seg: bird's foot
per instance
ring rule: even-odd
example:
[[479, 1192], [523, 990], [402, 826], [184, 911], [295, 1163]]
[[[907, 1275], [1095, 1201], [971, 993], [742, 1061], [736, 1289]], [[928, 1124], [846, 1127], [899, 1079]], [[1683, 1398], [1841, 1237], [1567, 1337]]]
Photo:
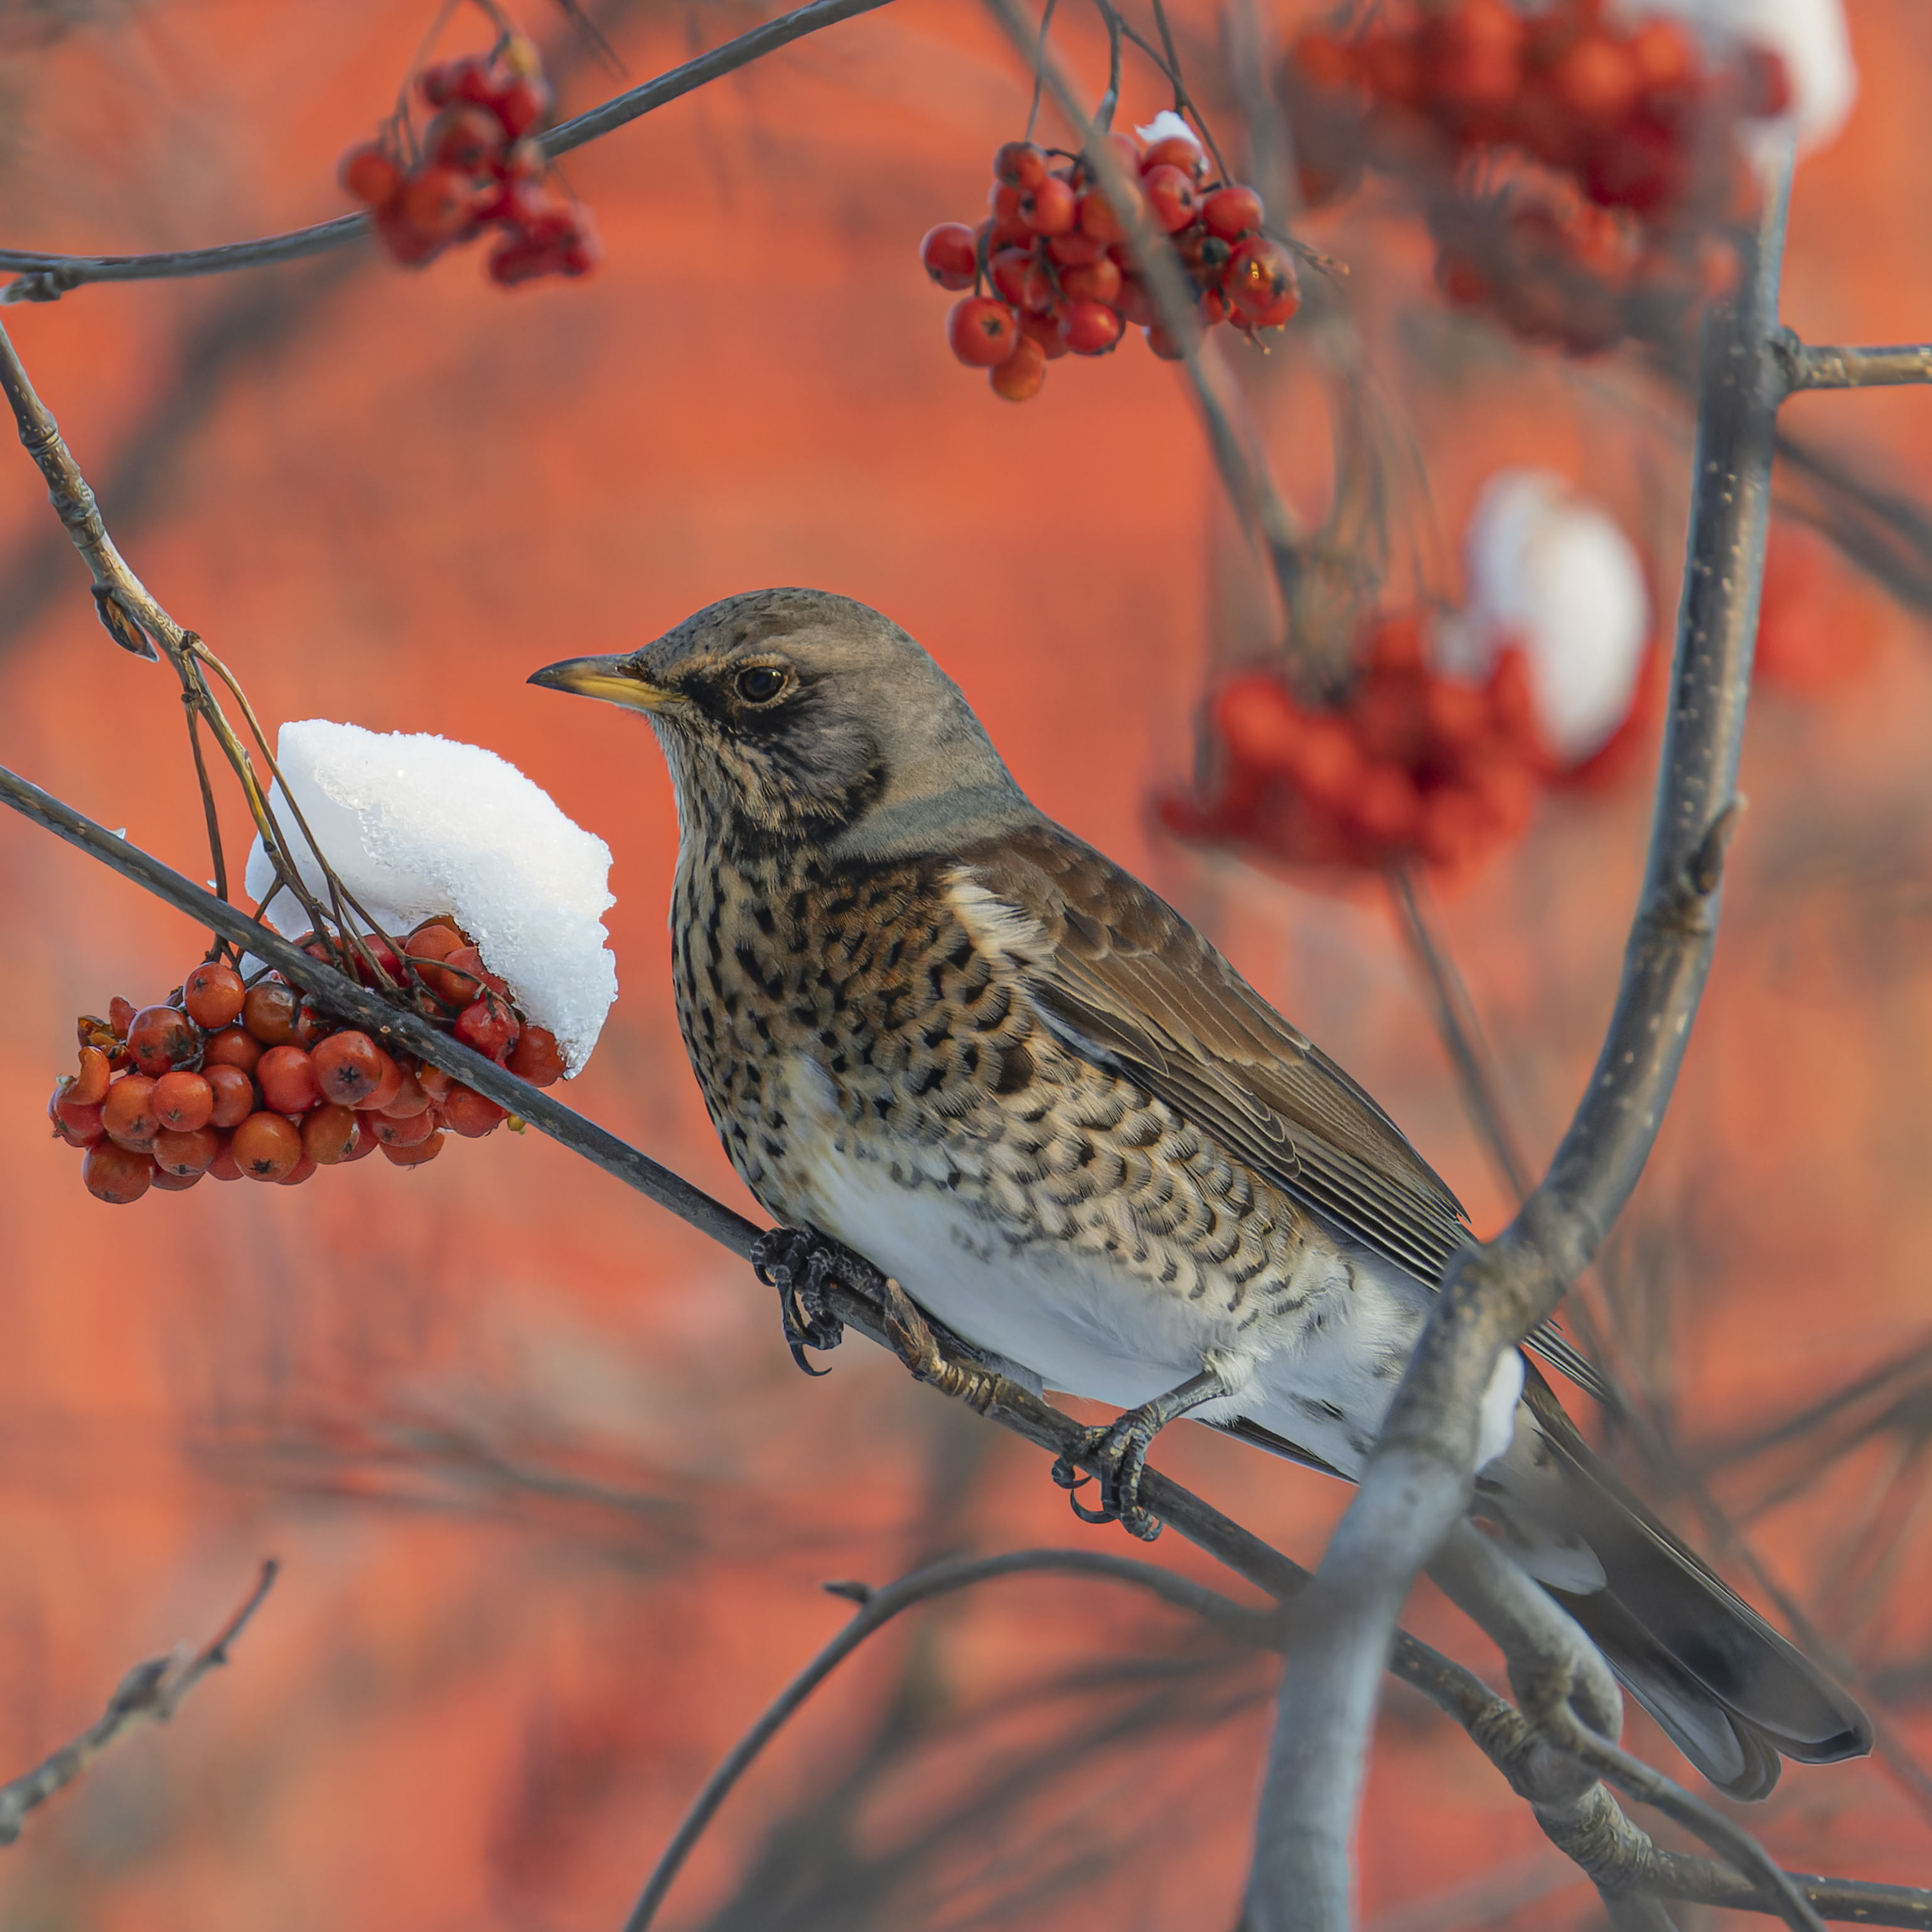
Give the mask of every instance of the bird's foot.
[[851, 1259], [839, 1246], [810, 1228], [778, 1228], [763, 1234], [754, 1246], [751, 1262], [760, 1281], [778, 1291], [784, 1338], [796, 1366], [808, 1375], [820, 1376], [830, 1371], [813, 1367], [803, 1352], [808, 1348], [823, 1352], [837, 1347], [843, 1338], [844, 1324], [832, 1310], [826, 1294], [827, 1285], [850, 1266]]
[[[1096, 1525], [1118, 1521], [1131, 1536], [1150, 1543], [1160, 1534], [1162, 1523], [1139, 1503], [1139, 1490], [1149, 1448], [1166, 1418], [1157, 1402], [1121, 1414], [1112, 1424], [1087, 1428], [1078, 1450], [1059, 1456], [1051, 1471], [1054, 1483], [1068, 1492], [1072, 1510], [1084, 1521]], [[1077, 1494], [1091, 1480], [1078, 1466], [1089, 1457], [1099, 1461], [1099, 1509], [1088, 1508]]]

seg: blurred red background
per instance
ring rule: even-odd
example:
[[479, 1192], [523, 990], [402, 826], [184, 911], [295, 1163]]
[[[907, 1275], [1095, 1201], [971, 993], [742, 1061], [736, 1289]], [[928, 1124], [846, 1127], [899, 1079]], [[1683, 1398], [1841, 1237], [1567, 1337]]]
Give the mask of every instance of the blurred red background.
[[[95, 1714], [136, 1658], [211, 1634], [272, 1551], [284, 1576], [232, 1667], [31, 1821], [0, 1865], [9, 1928], [614, 1927], [712, 1763], [848, 1611], [819, 1582], [1033, 1542], [1126, 1549], [1068, 1516], [1042, 1461], [852, 1342], [808, 1383], [748, 1270], [535, 1134], [453, 1144], [433, 1167], [364, 1166], [296, 1190], [206, 1186], [110, 1212], [82, 1192], [76, 1156], [46, 1138], [73, 1014], [176, 984], [204, 943], [185, 922], [35, 829], [0, 824], [15, 1050], [0, 1066], [0, 1771], [25, 1768]], [[1147, 800], [1184, 774], [1209, 663], [1252, 649], [1268, 609], [1175, 372], [1132, 344], [1022, 409], [949, 354], [914, 249], [933, 221], [973, 217], [992, 148], [1019, 131], [1028, 89], [976, 9], [904, 0], [728, 78], [569, 158], [610, 251], [584, 283], [487, 286], [474, 251], [412, 274], [365, 248], [202, 283], [94, 286], [7, 323], [136, 569], [238, 672], [263, 717], [439, 732], [502, 752], [611, 844], [622, 998], [572, 1103], [749, 1212], [710, 1132], [671, 1018], [663, 924], [675, 842], [668, 788], [636, 721], [526, 688], [527, 672], [644, 641], [712, 598], [760, 584], [809, 583], [877, 604], [954, 674], [1038, 802], [1149, 878], [1384, 1102], [1468, 1204], [1478, 1228], [1508, 1205], [1466, 1124], [1383, 899], [1268, 878], [1152, 829]], [[1714, 1548], [1682, 1489], [1702, 1474], [1896, 1734], [1886, 1762], [1787, 1773], [1752, 1822], [1787, 1864], [1901, 1882], [1928, 1876], [1932, 1782], [1924, 1369], [1910, 1363], [1864, 1407], [1875, 1420], [1781, 1451], [1720, 1452], [1920, 1343], [1930, 1322], [1928, 806], [1923, 627], [1826, 554], [1822, 605], [1869, 662], [1828, 700], [1767, 694], [1754, 724], [1720, 955], [1678, 1100], [1590, 1294], [1648, 1391], [1672, 1456], [1634, 1477]], [[1172, 1615], [1096, 1586], [1011, 1581], [908, 1619], [811, 1706], [730, 1803], [675, 1894], [668, 1923], [1208, 1926], [1238, 1904], [1270, 1674], [1204, 1651]], [[380, 0], [323, 8], [195, 1], [2, 13], [10, 244], [77, 252], [232, 239], [339, 211], [338, 154], [393, 103], [430, 10]], [[1525, 353], [1435, 302], [1425, 242], [1386, 200], [1364, 198], [1310, 230], [1350, 265], [1375, 379], [1427, 476], [1402, 494], [1400, 590], [1456, 590], [1453, 557], [1469, 502], [1506, 464], [1575, 476], [1618, 514], [1674, 597], [1688, 422], [1669, 388], [1617, 359]], [[166, 670], [109, 646], [25, 458], [0, 466], [0, 759], [199, 877], [200, 806]], [[1443, 916], [1533, 1154], [1553, 1146], [1593, 1056], [1618, 968], [1645, 834], [1647, 781], [1545, 805], [1528, 842], [1460, 891]], [[1846, 135], [1800, 176], [1786, 320], [1810, 340], [1901, 342], [1932, 331], [1932, 260], [1904, 240], [1932, 190], [1932, 62], [1913, 0], [1865, 0], [1853, 26], [1864, 95]], [[1366, 1922], [1389, 1931], [1595, 1922], [1600, 1908], [1459, 1730], [1392, 1692], [1363, 1829]], [[1178, 1429], [1155, 1460], [1304, 1562], [1346, 1500], [1336, 1486]], [[1806, 398], [1790, 412], [1874, 478], [1932, 495], [1931, 397]], [[1290, 334], [1267, 361], [1238, 355], [1287, 489], [1318, 514], [1328, 484], [1322, 398]], [[634, 82], [758, 17], [747, 8], [608, 7], [600, 15]], [[575, 112], [624, 84], [537, 16]], [[1183, 8], [1184, 53], [1204, 97], [1227, 92], [1215, 22]], [[1453, 1612], [1419, 1599], [1412, 1628], [1484, 1660]], [[1098, 38], [1076, 16], [1067, 50], [1096, 80]], [[1212, 1578], [1171, 1534], [1155, 1559]]]

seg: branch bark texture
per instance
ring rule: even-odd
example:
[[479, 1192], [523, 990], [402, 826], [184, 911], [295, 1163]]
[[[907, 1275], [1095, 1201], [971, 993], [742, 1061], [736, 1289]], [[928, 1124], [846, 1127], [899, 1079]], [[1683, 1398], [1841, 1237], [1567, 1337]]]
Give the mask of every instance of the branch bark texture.
[[1551, 1314], [1635, 1187], [1673, 1088], [1712, 956], [1724, 853], [1739, 813], [1735, 787], [1756, 624], [1777, 411], [1790, 381], [1774, 339], [1788, 163], [1772, 187], [1738, 292], [1708, 315], [1703, 328], [1692, 508], [1668, 716], [1646, 873], [1615, 1007], [1594, 1072], [1545, 1178], [1504, 1233], [1453, 1264], [1349, 1510], [1331, 1539], [1284, 1675], [1246, 1901], [1251, 1932], [1343, 1932], [1351, 1922], [1350, 1848], [1387, 1648], [1411, 1584], [1468, 1507], [1480, 1402], [1500, 1355]]

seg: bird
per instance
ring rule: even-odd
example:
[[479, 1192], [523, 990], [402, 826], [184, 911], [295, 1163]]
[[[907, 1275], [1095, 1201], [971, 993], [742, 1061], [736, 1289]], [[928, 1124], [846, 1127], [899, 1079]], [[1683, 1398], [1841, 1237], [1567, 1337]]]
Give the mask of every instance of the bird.
[[[1148, 1533], [1136, 1486], [1148, 1442], [1182, 1415], [1349, 1479], [1360, 1477], [1449, 1261], [1474, 1238], [1462, 1205], [1379, 1105], [1155, 892], [1030, 802], [957, 685], [906, 630], [847, 596], [795, 586], [748, 592], [707, 605], [639, 650], [553, 663], [530, 681], [643, 712], [669, 766], [680, 836], [670, 920], [676, 1018], [710, 1117], [737, 1174], [790, 1239], [856, 1250], [984, 1359], [1030, 1387], [1094, 1400], [1120, 1413], [1090, 1437], [1104, 1471], [1098, 1511]], [[1594, 1454], [1537, 1369], [1510, 1351], [1485, 1396], [1473, 1509], [1599, 1646], [1624, 1684], [1708, 1780], [1737, 1798], [1765, 1797], [1786, 1758], [1812, 1764], [1864, 1754], [1873, 1735], [1864, 1711], [1712, 1571]], [[1553, 1330], [1535, 1342], [1586, 1387], [1591, 1370]], [[837, 1339], [808, 1304], [791, 1342]]]

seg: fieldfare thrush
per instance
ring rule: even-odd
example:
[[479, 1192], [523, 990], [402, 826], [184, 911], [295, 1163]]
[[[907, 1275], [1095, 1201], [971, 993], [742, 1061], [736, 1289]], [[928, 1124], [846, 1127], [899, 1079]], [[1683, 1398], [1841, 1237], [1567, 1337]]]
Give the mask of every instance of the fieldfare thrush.
[[[715, 603], [638, 652], [555, 664], [532, 681], [644, 711], [670, 766], [681, 833], [670, 924], [678, 1021], [711, 1117], [736, 1169], [761, 1204], [806, 1241], [829, 1236], [872, 1260], [942, 1324], [1019, 1379], [1118, 1407], [1121, 1421], [1100, 1436], [1106, 1503], [1132, 1523], [1146, 1442], [1182, 1414], [1349, 1478], [1361, 1470], [1449, 1258], [1472, 1237], [1457, 1201], [1370, 1096], [1267, 1003], [1178, 912], [1028, 802], [959, 690], [916, 640], [873, 609], [831, 593], [776, 588]], [[1598, 1643], [1630, 1690], [1708, 1779], [1738, 1798], [1768, 1793], [1784, 1756], [1825, 1762], [1869, 1750], [1864, 1714], [1702, 1564], [1591, 1452], [1538, 1371], [1512, 1352], [1487, 1394], [1475, 1508]], [[1590, 1370], [1549, 1330], [1532, 1343], [1588, 1387]], [[824, 1342], [836, 1334], [788, 1315], [788, 1337]]]

